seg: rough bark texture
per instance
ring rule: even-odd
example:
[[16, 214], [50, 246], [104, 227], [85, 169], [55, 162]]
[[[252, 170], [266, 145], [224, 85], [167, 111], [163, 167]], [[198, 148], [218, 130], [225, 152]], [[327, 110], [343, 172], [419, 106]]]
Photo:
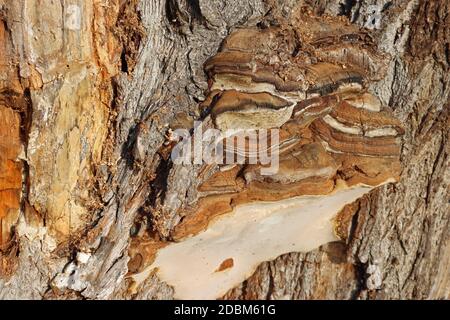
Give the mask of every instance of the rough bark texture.
[[349, 234], [345, 242], [331, 243], [309, 253], [290, 253], [260, 265], [251, 277], [224, 296], [229, 299], [450, 299], [449, 161], [450, 59], [450, 2], [446, 0], [373, 0], [369, 1], [325, 0], [240, 0], [220, 1], [198, 0], [63, 0], [0, 0], [0, 298], [171, 299], [174, 290], [153, 276], [136, 288], [129, 276], [146, 258], [142, 251], [151, 250], [155, 240], [170, 241], [170, 233], [180, 221], [173, 212], [192, 201], [190, 186], [197, 177], [197, 169], [185, 170], [181, 182], [168, 159], [166, 141], [169, 127], [182, 123], [187, 126], [200, 116], [197, 103], [204, 100], [207, 86], [203, 63], [217, 52], [223, 39], [238, 26], [270, 24], [289, 18], [293, 8], [306, 5], [318, 15], [346, 16], [352, 23], [368, 28], [380, 50], [390, 55], [387, 77], [371, 84], [370, 90], [392, 109], [405, 127], [401, 156], [403, 169], [399, 183], [381, 187], [346, 209], [350, 218]]

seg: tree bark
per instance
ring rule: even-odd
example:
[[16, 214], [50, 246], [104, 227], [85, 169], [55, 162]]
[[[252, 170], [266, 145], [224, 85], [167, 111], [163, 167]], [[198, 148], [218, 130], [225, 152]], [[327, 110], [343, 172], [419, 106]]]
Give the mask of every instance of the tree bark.
[[373, 0], [369, 1], [319, 0], [240, 0], [220, 1], [198, 0], [0, 0], [0, 298], [59, 299], [172, 299], [174, 294], [173, 288], [152, 275], [136, 288], [131, 277], [137, 265], [151, 263], [142, 252], [171, 241], [171, 232], [180, 221], [174, 212], [193, 201], [192, 187], [198, 172], [191, 167], [184, 169], [182, 182], [167, 154], [168, 128], [180, 123], [189, 125], [200, 117], [198, 103], [205, 100], [208, 86], [203, 64], [218, 51], [223, 39], [238, 27], [288, 20], [294, 9], [304, 5], [319, 16], [342, 16], [353, 24], [367, 29], [379, 50], [389, 55], [387, 74], [381, 81], [371, 82], [369, 87], [405, 126], [401, 154], [402, 171], [399, 182], [377, 188], [351, 206], [350, 233], [344, 241], [330, 243], [308, 253], [288, 253], [261, 264], [249, 278], [226, 294], [224, 299], [450, 299], [449, 161], [450, 59], [450, 2], [446, 0]]

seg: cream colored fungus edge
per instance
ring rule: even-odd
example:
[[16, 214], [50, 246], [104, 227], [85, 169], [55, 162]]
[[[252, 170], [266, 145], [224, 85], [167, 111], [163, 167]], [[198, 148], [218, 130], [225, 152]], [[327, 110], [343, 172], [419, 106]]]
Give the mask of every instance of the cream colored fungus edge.
[[[178, 299], [217, 299], [249, 277], [260, 263], [272, 260], [283, 254], [291, 252], [308, 252], [326, 243], [338, 240], [333, 231], [333, 218], [345, 205], [354, 201], [375, 187], [359, 186], [339, 191], [323, 196], [302, 196], [274, 202], [260, 202], [242, 205], [235, 208], [233, 212], [221, 216], [212, 222], [204, 232], [165, 247], [159, 250], [153, 264], [140, 273], [133, 276], [137, 286], [141, 283], [154, 271], [161, 280], [174, 287], [174, 297]], [[221, 271], [217, 271], [222, 262], [233, 258], [233, 267]]]

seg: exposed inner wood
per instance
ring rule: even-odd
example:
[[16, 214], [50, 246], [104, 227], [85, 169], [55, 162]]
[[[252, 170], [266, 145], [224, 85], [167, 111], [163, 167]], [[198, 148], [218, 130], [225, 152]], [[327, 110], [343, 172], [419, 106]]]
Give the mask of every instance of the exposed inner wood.
[[[0, 0], [0, 299], [166, 299], [175, 298], [286, 299], [450, 299], [449, 187], [450, 8], [449, 1], [403, 0], [386, 1], [270, 0], [189, 1], [185, 0], [98, 0], [94, 1]], [[218, 132], [226, 154], [243, 160], [239, 163], [176, 163], [171, 156], [179, 141], [179, 131], [192, 138], [198, 123], [203, 131]], [[245, 137], [242, 130], [230, 134], [226, 129], [251, 129], [259, 137], [267, 129], [279, 129], [279, 138], [269, 135], [267, 143]], [[269, 157], [280, 150], [275, 172], [265, 175], [274, 163], [251, 162], [260, 149]], [[244, 146], [233, 144], [229, 137], [244, 138]]]

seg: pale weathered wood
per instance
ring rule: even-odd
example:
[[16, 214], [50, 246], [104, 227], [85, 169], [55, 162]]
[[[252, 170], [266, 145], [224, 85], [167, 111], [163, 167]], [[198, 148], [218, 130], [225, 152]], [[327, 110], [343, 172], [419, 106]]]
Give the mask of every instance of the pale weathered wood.
[[404, 169], [399, 183], [376, 190], [357, 203], [347, 243], [331, 243], [309, 253], [291, 253], [262, 264], [249, 279], [226, 295], [229, 299], [446, 299], [450, 297], [449, 189], [450, 31], [449, 0], [340, 1], [336, 0], [241, 0], [221, 1], [199, 0], [110, 0], [61, 2], [26, 0], [0, 0], [0, 52], [9, 59], [0, 58], [0, 115], [6, 107], [20, 115], [23, 153], [16, 157], [22, 168], [22, 192], [18, 219], [7, 243], [0, 243], [0, 298], [78, 298], [171, 299], [173, 290], [152, 276], [134, 294], [129, 289], [129, 247], [132, 240], [146, 232], [161, 239], [170, 239], [170, 232], [179, 221], [175, 211], [197, 197], [192, 190], [198, 167], [184, 168], [183, 181], [174, 178], [180, 176], [165, 157], [163, 145], [167, 128], [184, 113], [190, 122], [199, 117], [198, 102], [204, 99], [207, 86], [202, 64], [217, 51], [222, 40], [236, 27], [288, 19], [292, 8], [299, 5], [310, 6], [317, 14], [346, 15], [351, 22], [369, 28], [380, 49], [391, 56], [385, 80], [371, 84], [371, 88], [405, 125], [401, 158]]

